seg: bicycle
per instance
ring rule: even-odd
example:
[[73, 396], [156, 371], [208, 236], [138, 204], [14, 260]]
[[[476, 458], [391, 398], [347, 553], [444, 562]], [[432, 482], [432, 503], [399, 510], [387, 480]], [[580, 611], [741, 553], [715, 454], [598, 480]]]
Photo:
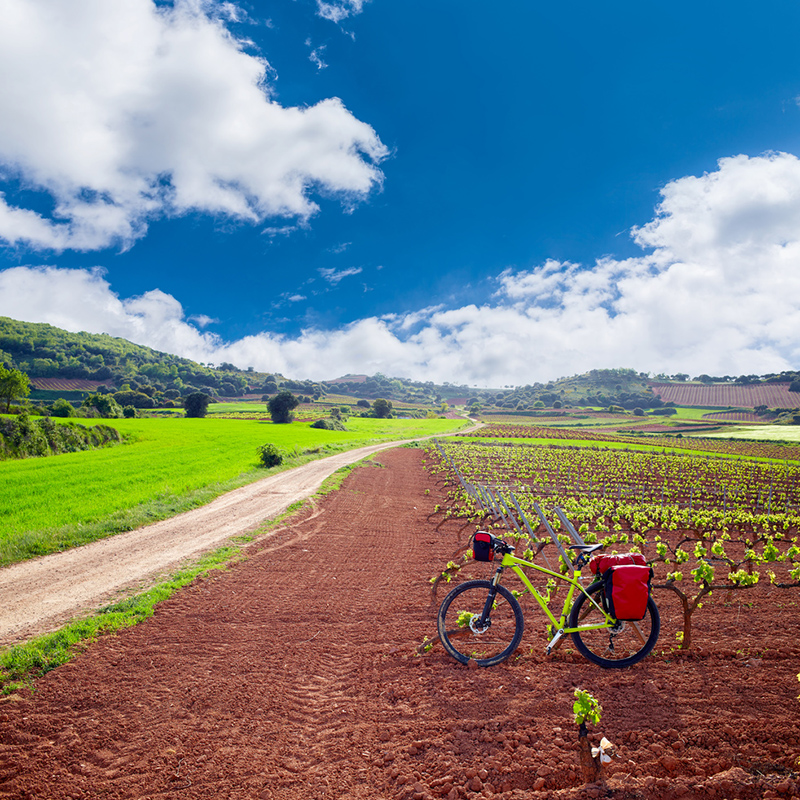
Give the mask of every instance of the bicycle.
[[[438, 633], [445, 650], [463, 665], [473, 660], [481, 667], [493, 666], [507, 659], [519, 646], [524, 630], [523, 612], [518, 600], [500, 581], [503, 571], [510, 567], [537, 601], [550, 621], [549, 631], [553, 635], [546, 648], [546, 655], [550, 654], [566, 635], [570, 635], [578, 651], [589, 660], [603, 668], [624, 668], [639, 662], [653, 650], [660, 632], [660, 616], [655, 602], [649, 596], [644, 618], [637, 621], [618, 621], [608, 613], [603, 580], [599, 579], [584, 588], [580, 581], [582, 568], [588, 563], [589, 557], [604, 545], [572, 544], [570, 548], [578, 553], [571, 565], [572, 576], [564, 575], [513, 555], [514, 547], [491, 535], [493, 553], [503, 555], [492, 580], [470, 580], [454, 588], [443, 600], [437, 616]], [[569, 585], [560, 617], [556, 618], [549, 608], [550, 584], [544, 596], [533, 586], [524, 569], [532, 569]]]

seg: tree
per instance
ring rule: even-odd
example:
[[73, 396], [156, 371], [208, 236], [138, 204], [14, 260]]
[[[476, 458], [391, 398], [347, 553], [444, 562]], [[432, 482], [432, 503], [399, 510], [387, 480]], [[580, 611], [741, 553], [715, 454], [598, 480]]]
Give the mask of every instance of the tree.
[[130, 390], [131, 391], [121, 391], [114, 393], [113, 397], [122, 407], [129, 406], [136, 408], [154, 408], [155, 404], [154, 399], [143, 392]]
[[211, 401], [211, 397], [207, 394], [203, 392], [194, 392], [184, 397], [183, 402], [186, 417], [200, 418], [206, 415], [208, 406]]
[[6, 413], [10, 413], [10, 406], [12, 401], [22, 397], [27, 397], [30, 391], [30, 384], [28, 376], [24, 373], [17, 369], [7, 369], [0, 363], [0, 399], [4, 399], [6, 403]]
[[124, 415], [122, 408], [112, 395], [107, 395], [96, 393], [85, 398], [82, 404], [81, 408], [93, 408], [104, 418], [120, 418]]
[[299, 404], [299, 400], [289, 390], [283, 390], [269, 400], [268, 407], [273, 423], [290, 423], [293, 417], [292, 412], [295, 407]]
[[376, 418], [389, 418], [392, 413], [392, 403], [382, 398], [378, 398], [373, 403], [373, 411]]

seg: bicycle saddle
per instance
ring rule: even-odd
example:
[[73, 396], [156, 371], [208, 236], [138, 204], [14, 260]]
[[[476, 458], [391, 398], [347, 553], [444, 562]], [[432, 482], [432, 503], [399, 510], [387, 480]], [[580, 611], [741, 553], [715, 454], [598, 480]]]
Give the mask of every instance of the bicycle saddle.
[[598, 543], [596, 544], [573, 544], [569, 546], [569, 549], [580, 551], [583, 555], [588, 555], [603, 547], [603, 543]]

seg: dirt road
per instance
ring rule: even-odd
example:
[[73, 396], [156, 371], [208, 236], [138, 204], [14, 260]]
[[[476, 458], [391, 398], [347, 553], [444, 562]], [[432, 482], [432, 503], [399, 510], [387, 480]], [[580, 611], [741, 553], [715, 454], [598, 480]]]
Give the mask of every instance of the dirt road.
[[123, 533], [77, 548], [14, 565], [0, 570], [0, 649], [56, 628], [69, 620], [111, 602], [122, 594], [152, 584], [160, 577], [173, 572], [182, 564], [236, 536], [253, 531], [263, 522], [279, 515], [291, 505], [312, 495], [327, 477], [340, 468], [388, 448], [396, 447], [403, 442], [388, 442], [340, 453], [269, 477], [221, 496], [205, 506], [139, 529]]

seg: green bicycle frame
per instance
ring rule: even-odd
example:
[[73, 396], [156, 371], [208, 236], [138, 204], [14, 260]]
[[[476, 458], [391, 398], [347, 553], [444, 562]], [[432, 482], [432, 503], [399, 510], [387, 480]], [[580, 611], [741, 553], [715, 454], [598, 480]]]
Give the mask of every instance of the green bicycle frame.
[[[556, 633], [547, 645], [546, 652], [548, 656], [563, 636], [579, 631], [598, 630], [613, 627], [617, 622], [591, 596], [580, 582], [581, 574], [581, 567], [572, 565], [572, 577], [566, 576], [505, 552], [492, 581], [493, 586], [499, 585], [502, 572], [506, 568], [510, 568], [519, 578], [528, 591], [533, 595], [550, 621]], [[542, 596], [533, 585], [523, 569], [529, 568], [561, 581], [566, 582], [569, 586], [560, 617], [556, 618], [551, 611], [548, 604], [549, 599]], [[605, 618], [605, 622], [568, 628], [567, 623], [576, 591], [583, 593], [587, 599]]]

